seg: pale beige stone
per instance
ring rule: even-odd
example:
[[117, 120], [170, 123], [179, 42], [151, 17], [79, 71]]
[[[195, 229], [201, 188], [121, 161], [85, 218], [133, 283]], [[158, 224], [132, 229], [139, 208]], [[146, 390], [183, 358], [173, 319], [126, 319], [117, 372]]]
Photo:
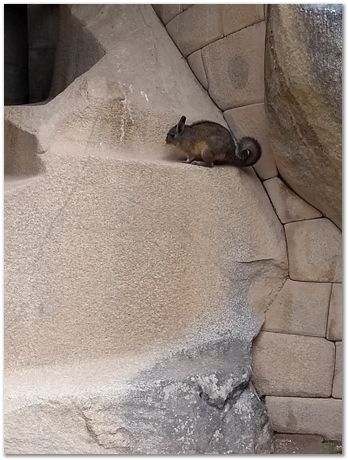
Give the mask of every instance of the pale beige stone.
[[259, 393], [270, 395], [312, 397], [327, 397], [331, 395], [331, 388], [334, 369], [334, 344], [322, 338], [291, 335], [269, 332], [261, 332], [253, 344], [253, 381]]
[[182, 9], [185, 10], [195, 5], [193, 4], [181, 4]]
[[195, 5], [182, 13], [167, 24], [167, 31], [185, 57], [200, 48], [222, 37], [223, 37], [221, 13], [219, 5], [211, 4], [213, 5], [206, 4], [202, 5]]
[[259, 103], [233, 109], [224, 112], [224, 116], [229, 126], [237, 137], [248, 136], [255, 137], [260, 143], [262, 150], [262, 155], [260, 160], [256, 163], [254, 167], [257, 173], [263, 180], [268, 179], [277, 175], [277, 170], [273, 155], [272, 149], [269, 141], [269, 137], [267, 120], [265, 116], [264, 107], [264, 103]]
[[323, 216], [320, 212], [300, 198], [297, 194], [287, 187], [285, 183], [278, 177], [277, 178], [273, 178], [264, 182], [265, 187], [275, 208], [276, 212], [282, 223], [287, 223], [295, 221], [317, 218]]
[[340, 282], [342, 278], [342, 265], [341, 232], [330, 220], [324, 218], [285, 224], [285, 230], [288, 248], [289, 266], [289, 274], [291, 279], [302, 281], [331, 282]]
[[222, 18], [223, 30], [224, 36], [240, 30], [251, 25], [261, 21], [264, 19], [264, 7], [262, 4], [256, 5], [258, 4], [229, 4], [222, 5]]
[[203, 59], [207, 73], [209, 85], [209, 93], [220, 109], [225, 110], [245, 105], [263, 102], [264, 94], [264, 81], [263, 77], [264, 67], [264, 51], [265, 29], [264, 22], [257, 24], [230, 35], [207, 46], [202, 51]]
[[333, 387], [332, 396], [335, 398], [342, 398], [343, 375], [342, 368], [342, 342], [337, 342], [335, 343], [336, 349], [335, 371], [334, 374]]
[[326, 337], [326, 328], [331, 288], [331, 283], [321, 283], [301, 282], [293, 281], [289, 279], [286, 282], [280, 292], [266, 312], [266, 317], [263, 329], [267, 331], [304, 335]]
[[342, 401], [337, 399], [283, 397], [266, 396], [266, 404], [273, 428], [276, 431], [284, 433], [318, 434], [329, 440], [338, 440], [342, 439]]
[[342, 284], [333, 284], [329, 310], [328, 323], [327, 338], [330, 340], [342, 340], [343, 334], [343, 307], [342, 288]]
[[187, 59], [190, 66], [192, 70], [204, 88], [207, 89], [208, 87], [208, 83], [204, 66], [202, 58], [202, 52], [201, 50], [197, 50], [197, 51], [191, 54]]
[[178, 4], [153, 4], [152, 6], [157, 14], [164, 24], [166, 24], [183, 11], [182, 5]]
[[[193, 121], [203, 117], [226, 125], [224, 118], [196, 79], [150, 5], [109, 4], [103, 5], [60, 5], [69, 19], [59, 34], [66, 46], [57, 48], [57, 59], [66, 65], [56, 69], [55, 81], [61, 92], [45, 105], [9, 107], [5, 115], [10, 133], [18, 128], [30, 136], [15, 135], [7, 145], [24, 153], [26, 138], [35, 137], [29, 145], [31, 157], [35, 160], [40, 150], [40, 168], [30, 168], [30, 177], [19, 175], [28, 170], [24, 155], [20, 155], [5, 180], [5, 222], [6, 286], [5, 290], [6, 450], [19, 453], [193, 453], [205, 449], [215, 431], [227, 429], [235, 436], [235, 420], [245, 424], [251, 453], [257, 439], [270, 436], [263, 424], [256, 435], [252, 428], [263, 421], [262, 404], [250, 388], [242, 393], [222, 423], [220, 410], [206, 403], [205, 396], [224, 401], [237, 385], [248, 381], [250, 345], [261, 324], [246, 301], [255, 285], [264, 285], [263, 306], [270, 303], [288, 275], [284, 231], [255, 172], [228, 167], [210, 169], [180, 164], [180, 154], [165, 145], [166, 131], [184, 114]], [[104, 57], [81, 75], [81, 66], [74, 67], [77, 52], [84, 56], [93, 42], [103, 49]], [[231, 437], [213, 440], [219, 451], [227, 452]], [[72, 39], [85, 36], [75, 32], [82, 25], [89, 37], [87, 42]], [[197, 380], [200, 374], [204, 383], [204, 397], [199, 398]], [[231, 348], [222, 356], [221, 336]], [[150, 416], [145, 423], [141, 415], [144, 408]], [[179, 361], [169, 363], [176, 352]]]

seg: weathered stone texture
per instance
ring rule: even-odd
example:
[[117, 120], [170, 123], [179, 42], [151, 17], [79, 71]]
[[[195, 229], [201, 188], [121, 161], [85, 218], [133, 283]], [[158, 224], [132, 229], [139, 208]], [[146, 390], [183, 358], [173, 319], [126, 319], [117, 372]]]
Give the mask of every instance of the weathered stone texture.
[[264, 94], [264, 45], [265, 27], [264, 22], [257, 24], [230, 35], [207, 46], [202, 51], [203, 59], [207, 73], [209, 85], [209, 93], [220, 109], [225, 110], [245, 105], [263, 102]]
[[[46, 153], [40, 156], [43, 168], [29, 178], [18, 178], [13, 167], [5, 189], [6, 290], [5, 308], [6, 420], [6, 450], [13, 453], [251, 453], [268, 451], [271, 438], [265, 409], [250, 383], [250, 346], [262, 323], [253, 312], [256, 305], [263, 312], [287, 277], [286, 244], [283, 229], [253, 168], [203, 168], [179, 163], [180, 153], [166, 148], [164, 141], [166, 131], [185, 113], [190, 121], [202, 116], [225, 125], [222, 115], [197, 81], [150, 5], [109, 4], [105, 5], [60, 5], [67, 20], [60, 36], [66, 46], [78, 36], [81, 40], [75, 47], [61, 47], [59, 61], [67, 63], [68, 69], [57, 67], [56, 84], [64, 90], [46, 105], [11, 108], [5, 114], [10, 131], [21, 128], [38, 139], [31, 150], [35, 159], [40, 145]], [[81, 76], [81, 62], [75, 69], [73, 56], [62, 52], [82, 48], [81, 60], [97, 44], [105, 57]], [[213, 347], [224, 336], [231, 353], [223, 355], [223, 346]], [[13, 151], [26, 143], [18, 136], [13, 136]], [[190, 356], [170, 364], [174, 354], [184, 355], [190, 349]]]
[[298, 282], [288, 279], [266, 313], [266, 317], [263, 329], [267, 331], [313, 336], [326, 337], [326, 332], [327, 319], [331, 290], [331, 283], [323, 283]]
[[[16, 386], [7, 385], [8, 404], [5, 420], [5, 449], [8, 454], [187, 454], [269, 453], [272, 445], [270, 425], [265, 408], [249, 381], [250, 377], [249, 348], [245, 343], [228, 339], [199, 349], [187, 350], [158, 363], [150, 369], [142, 370], [144, 363], [133, 363], [129, 356], [120, 359], [114, 357], [106, 361], [87, 362], [54, 368], [29, 369], [8, 378], [8, 383], [17, 382]], [[124, 367], [138, 367], [133, 378], [122, 376]], [[96, 365], [99, 372], [93, 371]]]
[[269, 395], [294, 396], [327, 397], [331, 395], [331, 388], [334, 369], [334, 344], [322, 338], [282, 334], [267, 332], [261, 332], [253, 344], [253, 381], [259, 393]]
[[322, 436], [317, 435], [289, 434], [274, 434], [274, 453], [283, 455], [294, 454], [300, 455], [307, 454], [321, 454], [321, 447], [323, 439]]
[[195, 5], [179, 15], [167, 24], [167, 31], [185, 57], [200, 48], [222, 37], [223, 37], [221, 14], [220, 9], [213, 5], [206, 4], [202, 5]]
[[277, 175], [277, 170], [271, 147], [269, 140], [268, 125], [265, 115], [264, 108], [264, 103], [254, 104], [225, 111], [224, 116], [229, 126], [237, 137], [248, 136], [255, 137], [259, 142], [262, 149], [262, 157], [256, 164], [254, 168], [258, 174], [263, 180], [268, 179]]
[[273, 178], [264, 182], [265, 187], [275, 208], [276, 212], [282, 223], [287, 223], [295, 221], [317, 218], [323, 216], [320, 212], [304, 201], [299, 196], [286, 186], [286, 184], [279, 178]]
[[236, 4], [217, 5], [221, 8], [222, 20], [223, 34], [227, 35], [240, 30], [257, 22], [264, 20], [264, 8], [262, 4], [256, 5], [258, 4], [239, 4], [241, 5]]
[[204, 66], [202, 58], [202, 52], [201, 50], [197, 50], [197, 51], [188, 56], [188, 62], [192, 70], [204, 88], [207, 89], [208, 87], [208, 83]]
[[178, 4], [153, 4], [152, 6], [157, 14], [164, 24], [166, 24], [183, 11], [182, 5]]
[[341, 232], [330, 220], [324, 218], [285, 224], [285, 230], [288, 248], [289, 266], [289, 274], [291, 279], [302, 281], [331, 282], [340, 282], [342, 278], [342, 265]]
[[333, 387], [332, 396], [335, 398], [342, 398], [343, 375], [342, 364], [342, 342], [336, 342], [335, 347], [336, 345], [336, 351], [335, 370], [334, 374]]
[[333, 284], [329, 310], [328, 323], [327, 338], [330, 340], [342, 340], [343, 334], [343, 307], [342, 288], [342, 284]]
[[341, 203], [342, 113], [342, 5], [284, 5], [268, 5], [268, 16], [265, 61], [265, 95], [266, 109], [272, 128], [272, 139], [277, 166], [281, 175], [294, 191], [341, 227]]
[[270, 396], [266, 396], [266, 404], [272, 424], [273, 430], [284, 433], [302, 433], [317, 434], [322, 436], [328, 440], [338, 440], [342, 439], [342, 401], [333, 399], [312, 398], [278, 397]]

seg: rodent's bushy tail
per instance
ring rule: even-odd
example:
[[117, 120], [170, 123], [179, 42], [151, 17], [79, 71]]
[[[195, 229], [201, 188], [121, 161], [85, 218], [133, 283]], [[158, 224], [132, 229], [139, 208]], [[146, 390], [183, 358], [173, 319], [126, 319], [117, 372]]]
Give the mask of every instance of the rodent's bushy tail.
[[238, 141], [237, 148], [235, 154], [235, 160], [237, 166], [252, 166], [260, 159], [262, 152], [261, 146], [257, 140], [251, 137], [243, 137]]

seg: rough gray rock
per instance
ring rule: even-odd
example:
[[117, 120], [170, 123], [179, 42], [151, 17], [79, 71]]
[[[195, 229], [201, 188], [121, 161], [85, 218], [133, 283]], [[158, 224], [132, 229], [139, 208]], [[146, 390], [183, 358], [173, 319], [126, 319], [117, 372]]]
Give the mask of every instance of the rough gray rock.
[[[226, 339], [203, 347], [179, 353], [170, 359], [157, 364], [151, 369], [143, 372], [125, 386], [123, 390], [100, 391], [94, 394], [81, 392], [74, 396], [52, 395], [48, 397], [40, 396], [40, 402], [30, 401], [13, 403], [15, 408], [6, 414], [5, 433], [6, 454], [67, 454], [101, 454], [216, 454], [269, 453], [272, 449], [272, 432], [264, 405], [257, 395], [250, 381], [250, 347], [246, 342]], [[71, 430], [71, 436], [66, 435]]]
[[265, 91], [266, 107], [269, 119], [276, 163], [280, 174], [291, 187], [303, 198], [340, 226], [341, 222], [341, 159], [342, 141], [341, 137], [342, 121], [341, 107], [342, 101], [342, 5], [269, 5], [265, 57]]

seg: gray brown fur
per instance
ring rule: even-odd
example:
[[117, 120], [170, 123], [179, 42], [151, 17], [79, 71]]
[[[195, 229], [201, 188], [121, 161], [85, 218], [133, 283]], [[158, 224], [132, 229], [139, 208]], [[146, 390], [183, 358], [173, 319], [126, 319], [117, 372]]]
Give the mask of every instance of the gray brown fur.
[[190, 125], [185, 125], [186, 117], [182, 116], [177, 124], [168, 131], [166, 138], [166, 143], [175, 145], [185, 152], [187, 156], [186, 163], [196, 164], [211, 167], [215, 164], [222, 163], [227, 163], [235, 166], [242, 167], [250, 166], [256, 163], [261, 156], [262, 151], [258, 141], [250, 137], [243, 137], [238, 141], [229, 130], [217, 123], [208, 121], [202, 121], [196, 122]]

